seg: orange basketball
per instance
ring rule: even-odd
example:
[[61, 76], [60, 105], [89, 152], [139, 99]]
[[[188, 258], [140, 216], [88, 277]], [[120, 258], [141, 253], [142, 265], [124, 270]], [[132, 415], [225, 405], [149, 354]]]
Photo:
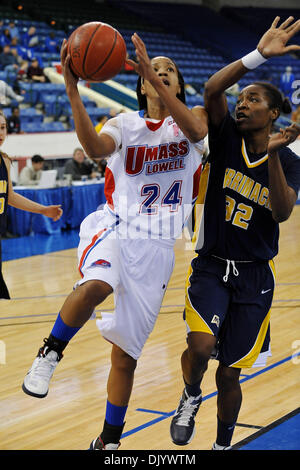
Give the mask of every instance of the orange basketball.
[[108, 24], [99, 22], [89, 22], [78, 27], [70, 36], [68, 42], [68, 51], [71, 57], [70, 64], [73, 73], [78, 77], [91, 82], [102, 82], [110, 79], [117, 75], [124, 66], [126, 57], [126, 44], [121, 34], [114, 28]]

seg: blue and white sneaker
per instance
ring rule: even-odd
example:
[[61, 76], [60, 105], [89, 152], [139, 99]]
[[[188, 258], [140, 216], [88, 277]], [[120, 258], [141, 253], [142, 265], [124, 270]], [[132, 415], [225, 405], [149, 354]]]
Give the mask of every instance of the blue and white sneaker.
[[230, 450], [233, 448], [230, 446], [223, 446], [219, 445], [215, 442], [212, 447], [212, 450]]
[[194, 436], [195, 432], [195, 417], [201, 404], [202, 400], [202, 394], [195, 397], [187, 395], [186, 388], [184, 390], [177, 409], [171, 423], [170, 430], [171, 438], [174, 443], [178, 445], [185, 445], [189, 444], [192, 440]]

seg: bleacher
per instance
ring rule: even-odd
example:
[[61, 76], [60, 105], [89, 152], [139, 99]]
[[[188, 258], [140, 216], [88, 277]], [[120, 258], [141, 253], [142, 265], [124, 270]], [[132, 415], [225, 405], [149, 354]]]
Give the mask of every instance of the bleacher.
[[[262, 33], [271, 22], [274, 15], [273, 10], [259, 9], [224, 8], [218, 13], [204, 6], [154, 3], [149, 7], [149, 2], [112, 1], [99, 4], [89, 0], [83, 4], [77, 0], [61, 2], [54, 0], [49, 8], [49, 3], [44, 0], [31, 0], [24, 2], [24, 11], [14, 9], [15, 2], [7, 1], [2, 16], [5, 25], [12, 19], [23, 34], [31, 26], [35, 26], [40, 42], [31, 52], [43, 67], [53, 66], [60, 60], [59, 53], [47, 52], [45, 42], [50, 33], [54, 31], [58, 45], [80, 24], [88, 21], [97, 20], [109, 23], [116, 27], [124, 37], [129, 55], [134, 57], [134, 49], [131, 39], [132, 32], [137, 31], [145, 42], [150, 57], [165, 54], [175, 60], [183, 75], [186, 83], [192, 85], [197, 91], [196, 95], [187, 95], [187, 105], [203, 104], [203, 92], [204, 84], [211, 75], [228, 63], [252, 49]], [[74, 130], [71, 108], [63, 84], [53, 83], [34, 83], [20, 80], [18, 83], [25, 99], [20, 106], [20, 112], [22, 130], [26, 132], [49, 132], [70, 131]], [[295, 75], [300, 78], [300, 60], [295, 56], [289, 55], [270, 60], [256, 70], [248, 73], [239, 83], [241, 88], [255, 80], [270, 80], [278, 86], [280, 77], [287, 64], [292, 65]], [[84, 96], [82, 98], [94, 124], [96, 124], [98, 116], [109, 112], [108, 108], [99, 108], [95, 102]], [[113, 79], [131, 90], [135, 90], [137, 77], [124, 71]], [[16, 74], [0, 71], [0, 79], [13, 86], [16, 80]], [[229, 97], [230, 110], [233, 110], [235, 100]], [[292, 11], [281, 11], [282, 18], [288, 16]], [[300, 44], [300, 33], [292, 41]], [[257, 20], [257, 26], [253, 27], [253, 13]], [[91, 89], [97, 90], [97, 84], [90, 84]], [[6, 109], [7, 116], [11, 110]], [[18, 104], [13, 102], [11, 106]]]

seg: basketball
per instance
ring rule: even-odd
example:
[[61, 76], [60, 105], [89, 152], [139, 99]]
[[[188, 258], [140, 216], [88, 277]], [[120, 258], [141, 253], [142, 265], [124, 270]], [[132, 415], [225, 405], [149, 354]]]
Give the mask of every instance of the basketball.
[[117, 75], [124, 66], [127, 52], [125, 42], [121, 34], [114, 28], [108, 24], [99, 22], [89, 22], [78, 27], [70, 36], [68, 42], [68, 52], [71, 56], [70, 65], [71, 69], [75, 75], [79, 78], [93, 82], [102, 82], [110, 79]]

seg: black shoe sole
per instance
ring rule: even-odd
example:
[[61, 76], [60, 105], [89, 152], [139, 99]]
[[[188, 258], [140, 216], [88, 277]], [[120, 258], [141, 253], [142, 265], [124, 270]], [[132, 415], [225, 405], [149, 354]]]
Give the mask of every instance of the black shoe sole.
[[22, 389], [25, 394], [38, 398], [43, 398], [47, 396], [48, 392], [49, 391], [45, 392], [47, 393], [42, 395], [34, 393], [30, 391], [25, 387], [24, 382], [22, 385]]
[[190, 444], [193, 439], [195, 435], [196, 429], [194, 424], [194, 427], [192, 433], [190, 437], [187, 441], [181, 442], [181, 441], [179, 442], [173, 439], [172, 434], [170, 429], [170, 434], [172, 442], [176, 445], [180, 446], [184, 446]]

